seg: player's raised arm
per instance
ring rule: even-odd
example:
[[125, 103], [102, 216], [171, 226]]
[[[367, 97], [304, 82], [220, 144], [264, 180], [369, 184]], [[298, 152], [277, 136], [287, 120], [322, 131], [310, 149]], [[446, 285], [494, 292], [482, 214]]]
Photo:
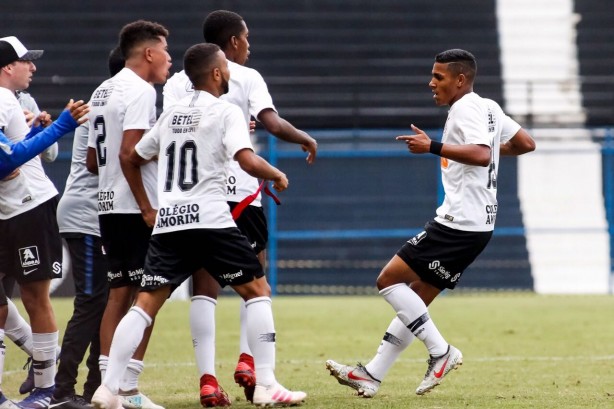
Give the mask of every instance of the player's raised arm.
[[288, 187], [288, 180], [285, 174], [278, 169], [269, 164], [266, 160], [257, 155], [250, 149], [243, 149], [236, 153], [235, 158], [239, 163], [242, 169], [249, 174], [254, 177], [273, 181], [275, 189], [280, 192], [284, 190]]
[[304, 152], [309, 153], [306, 159], [307, 163], [312, 164], [315, 160], [317, 153], [317, 143], [315, 139], [305, 132], [296, 128], [286, 120], [279, 116], [275, 110], [271, 109], [265, 109], [258, 114], [258, 118], [268, 132], [281, 139], [287, 142], [298, 144], [300, 144]]
[[397, 136], [396, 140], [404, 141], [407, 144], [409, 151], [415, 154], [431, 153], [464, 164], [476, 166], [488, 166], [490, 162], [490, 147], [485, 145], [477, 144], [458, 145], [450, 144], [445, 144], [431, 140], [425, 132], [412, 124], [411, 127], [415, 134], [413, 135], [405, 135]]

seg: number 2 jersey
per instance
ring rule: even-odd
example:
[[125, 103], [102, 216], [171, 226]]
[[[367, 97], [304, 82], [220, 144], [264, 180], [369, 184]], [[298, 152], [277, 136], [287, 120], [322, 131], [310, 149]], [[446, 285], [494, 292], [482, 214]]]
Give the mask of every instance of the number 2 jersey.
[[508, 141], [520, 130], [520, 125], [504, 113], [498, 104], [490, 99], [482, 98], [474, 92], [465, 95], [451, 106], [443, 132], [442, 143], [457, 145], [477, 144], [489, 146], [491, 150], [491, 160], [489, 165], [485, 167], [462, 164], [445, 158], [441, 158], [442, 181], [445, 193], [443, 204], [437, 209], [435, 221], [451, 228], [466, 231], [490, 231], [494, 229], [497, 211], [497, 178], [500, 144]]
[[153, 128], [141, 140], [135, 147], [136, 151], [144, 160], [159, 156], [158, 179], [158, 196], [159, 206], [153, 233], [157, 234], [190, 229], [215, 229], [236, 227], [229, 210], [226, 195], [226, 169], [228, 158], [234, 158], [235, 154], [244, 148], [253, 150], [245, 120], [239, 107], [203, 91], [195, 91], [190, 95], [164, 111]]
[[[90, 102], [90, 111], [88, 115], [90, 123], [88, 146], [96, 149], [99, 175], [98, 214], [126, 214], [141, 213], [139, 208], [121, 169], [119, 156], [124, 130], [149, 130], [156, 121], [156, 93], [155, 88], [128, 68], [123, 68], [118, 74], [102, 83], [93, 93]], [[146, 192], [152, 207], [157, 208], [156, 183], [157, 163], [153, 161], [141, 166], [141, 175]]]

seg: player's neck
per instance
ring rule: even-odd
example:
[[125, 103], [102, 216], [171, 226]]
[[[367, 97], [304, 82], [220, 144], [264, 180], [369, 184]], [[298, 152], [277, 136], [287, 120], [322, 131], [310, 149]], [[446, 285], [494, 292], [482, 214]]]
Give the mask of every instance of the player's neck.
[[211, 86], [204, 85], [199, 88], [196, 88], [196, 91], [197, 90], [209, 93], [210, 94], [216, 98], [218, 98], [221, 96], [221, 92], [215, 86], [211, 85]]
[[150, 72], [148, 64], [145, 64], [140, 61], [131, 60], [127, 60], [125, 64], [125, 68], [128, 68], [145, 81], [151, 83], [150, 78]]

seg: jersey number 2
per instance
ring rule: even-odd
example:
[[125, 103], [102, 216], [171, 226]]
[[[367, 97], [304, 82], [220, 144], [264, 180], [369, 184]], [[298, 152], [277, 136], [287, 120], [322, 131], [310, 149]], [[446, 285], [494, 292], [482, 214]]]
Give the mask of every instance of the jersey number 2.
[[170, 192], [172, 189], [175, 173], [176, 162], [178, 162], [178, 179], [177, 186], [183, 191], [190, 191], [198, 182], [198, 173], [197, 148], [194, 141], [188, 140], [181, 145], [178, 152], [174, 141], [168, 145], [165, 151], [166, 156], [168, 157], [167, 162], [166, 177], [163, 191]]
[[95, 118], [94, 123], [94, 129], [96, 133], [96, 149], [98, 162], [98, 166], [101, 167], [106, 165], [106, 148], [104, 144], [106, 137], [106, 133], [104, 117], [100, 115]]

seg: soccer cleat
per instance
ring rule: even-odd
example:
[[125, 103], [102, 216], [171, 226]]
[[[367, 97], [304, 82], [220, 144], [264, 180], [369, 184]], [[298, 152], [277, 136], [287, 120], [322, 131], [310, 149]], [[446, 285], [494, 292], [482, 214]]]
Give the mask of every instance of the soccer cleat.
[[48, 408], [54, 390], [54, 386], [46, 388], [36, 388], [32, 391], [30, 395], [23, 400], [17, 404], [20, 408], [25, 409], [31, 409]]
[[92, 405], [88, 403], [88, 401], [79, 395], [69, 395], [64, 397], [56, 398], [54, 394], [50, 400], [49, 409], [87, 409], [92, 407]]
[[92, 397], [92, 403], [94, 408], [99, 409], [122, 409], [122, 403], [119, 397], [115, 395], [103, 384], [98, 387], [98, 388]]
[[208, 374], [203, 374], [200, 379], [200, 402], [203, 407], [223, 407], [230, 406], [231, 402], [226, 392], [219, 385], [215, 376]]
[[19, 409], [19, 406], [18, 406], [4, 395], [1, 391], [0, 394], [0, 409]]
[[231, 405], [231, 402], [227, 394], [219, 385], [215, 387], [211, 385], [203, 385], [200, 390], [200, 402], [203, 407], [226, 407]]
[[28, 370], [26, 379], [22, 383], [19, 388], [19, 393], [23, 395], [24, 394], [30, 393], [34, 390], [35, 386], [34, 381], [34, 369], [32, 363], [32, 357], [28, 357], [27, 361], [23, 368], [25, 371], [26, 367]]
[[457, 369], [462, 363], [462, 353], [458, 349], [451, 345], [449, 345], [448, 350], [445, 354], [438, 357], [429, 356], [431, 357], [427, 360], [428, 366], [424, 379], [416, 390], [416, 394], [422, 395], [428, 392], [441, 383], [444, 377], [453, 369]]
[[119, 398], [124, 409], [165, 409], [165, 408], [152, 402], [147, 396], [135, 389], [129, 391], [119, 391]]
[[256, 385], [253, 398], [253, 404], [257, 407], [273, 407], [296, 406], [300, 405], [305, 401], [307, 394], [300, 391], [289, 391], [280, 384], [277, 383], [269, 387], [261, 385]]
[[344, 365], [342, 365], [332, 360], [326, 360], [326, 366], [332, 376], [334, 376], [340, 384], [348, 386], [357, 391], [357, 395], [366, 398], [371, 398], [378, 392], [381, 382], [369, 374], [365, 367], [358, 363], [356, 367]]
[[249, 402], [253, 402], [254, 391], [256, 384], [256, 377], [253, 358], [251, 355], [245, 353], [241, 353], [239, 360], [234, 373], [234, 379], [236, 383], [244, 389], [245, 397]]

